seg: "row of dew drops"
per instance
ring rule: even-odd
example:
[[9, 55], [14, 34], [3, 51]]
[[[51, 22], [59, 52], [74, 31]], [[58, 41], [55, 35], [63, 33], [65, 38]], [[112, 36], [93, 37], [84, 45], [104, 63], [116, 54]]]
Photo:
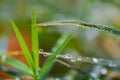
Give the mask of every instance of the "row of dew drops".
[[[56, 58], [64, 58], [62, 59], [68, 60], [74, 63], [80, 61], [81, 62], [85, 62], [97, 64], [106, 65], [110, 67], [119, 67], [120, 65], [120, 63], [115, 61], [103, 59], [97, 58], [84, 57], [80, 56], [74, 56], [71, 54], [66, 54], [64, 55], [57, 55]], [[41, 54], [45, 57], [51, 56], [53, 54], [49, 52], [45, 52], [41, 49], [39, 49], [39, 54]]]

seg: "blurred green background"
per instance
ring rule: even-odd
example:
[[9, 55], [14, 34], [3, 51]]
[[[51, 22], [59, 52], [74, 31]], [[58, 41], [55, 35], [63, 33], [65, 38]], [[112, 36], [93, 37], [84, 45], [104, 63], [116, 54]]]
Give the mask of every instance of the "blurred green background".
[[[13, 32], [10, 22], [11, 19], [15, 21], [15, 22], [19, 28], [28, 45], [29, 49], [31, 49], [31, 16], [32, 8], [36, 9], [35, 10], [37, 21], [38, 23], [43, 22], [61, 20], [81, 20], [90, 23], [96, 24], [105, 25], [116, 28], [116, 29], [120, 29], [120, 0], [0, 0], [0, 50], [3, 51], [17, 51], [21, 50]], [[108, 59], [120, 61], [120, 41], [118, 37], [111, 34], [106, 33], [99, 31], [87, 29], [81, 29], [81, 30], [69, 43], [65, 48], [62, 53], [63, 54], [69, 53], [74, 55], [76, 56], [80, 55], [86, 57], [92, 57]], [[38, 28], [39, 32], [39, 42], [40, 48], [44, 49], [46, 51], [50, 52], [52, 47], [53, 47], [57, 40], [62, 34], [68, 30], [74, 32], [76, 28], [74, 27], [76, 26], [68, 26], [70, 27], [64, 26], [51, 26], [49, 27], [40, 27]], [[100, 74], [96, 76], [102, 78], [102, 80], [120, 80], [120, 77], [119, 68], [110, 68], [105, 66], [101, 66], [102, 68], [99, 68], [102, 70], [103, 68], [109, 72], [105, 74], [100, 73]], [[82, 63], [74, 63], [75, 66], [80, 67], [91, 73], [95, 70], [98, 65], [90, 64], [80, 62]], [[57, 69], [61, 67], [61, 65], [56, 66], [58, 67], [54, 67], [54, 69], [52, 73], [56, 72], [59, 74], [59, 70]], [[72, 75], [74, 74], [69, 72], [68, 74]], [[80, 76], [76, 75], [74, 75], [78, 78]], [[64, 70], [62, 71], [68, 73], [66, 72], [68, 71]], [[94, 72], [97, 73], [97, 70]], [[78, 80], [80, 79], [76, 79], [74, 80]]]

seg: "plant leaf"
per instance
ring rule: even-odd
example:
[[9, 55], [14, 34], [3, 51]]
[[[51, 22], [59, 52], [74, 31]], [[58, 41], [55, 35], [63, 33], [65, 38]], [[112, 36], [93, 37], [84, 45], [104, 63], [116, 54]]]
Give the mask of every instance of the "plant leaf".
[[95, 29], [106, 32], [112, 33], [116, 35], [120, 36], [120, 31], [116, 29], [106, 26], [99, 25], [86, 23], [78, 20], [63, 20], [61, 21], [52, 21], [38, 24], [34, 24], [37, 26], [44, 26], [57, 25], [74, 25], [80, 28], [86, 28]]
[[[33, 58], [35, 65], [35, 71], [38, 72], [39, 62], [39, 57], [38, 50], [39, 46], [38, 35], [38, 31], [36, 26], [32, 25], [32, 52]], [[32, 24], [36, 24], [36, 22], [35, 13], [33, 9], [32, 14]]]
[[80, 74], [84, 76], [90, 80], [96, 80], [93, 76], [86, 72], [81, 69], [73, 67], [71, 68], [73, 69], [79, 73]]
[[74, 70], [86, 78], [88, 78], [90, 80], [96, 80], [96, 78], [92, 76], [92, 75], [85, 71], [79, 68], [75, 67], [74, 66], [67, 63], [61, 60], [57, 59], [56, 60], [56, 61], [70, 68]]
[[33, 75], [33, 73], [30, 68], [29, 69], [26, 65], [19, 61], [15, 59], [7, 57], [5, 60], [5, 62], [9, 64], [22, 71], [30, 75]]
[[54, 59], [56, 58], [56, 54], [57, 56], [61, 51], [72, 38], [74, 35], [75, 34], [68, 33], [68, 32], [64, 34], [63, 33], [62, 37], [60, 37], [56, 44], [53, 48], [53, 52], [54, 51], [52, 56], [49, 57], [46, 61], [39, 74], [40, 78], [40, 80], [44, 80], [48, 73], [52, 67], [55, 61]]
[[30, 68], [34, 71], [34, 63], [31, 55], [25, 42], [22, 36], [14, 22], [11, 20], [11, 23], [16, 35], [19, 42], [21, 48], [24, 53], [25, 57]]

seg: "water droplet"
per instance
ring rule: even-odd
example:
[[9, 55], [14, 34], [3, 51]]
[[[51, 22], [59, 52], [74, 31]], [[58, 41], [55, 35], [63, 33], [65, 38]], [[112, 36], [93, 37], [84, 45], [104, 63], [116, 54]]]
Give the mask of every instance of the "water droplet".
[[98, 59], [96, 58], [92, 58], [93, 62], [96, 63], [98, 62]]
[[110, 62], [109, 65], [111, 67], [115, 67], [117, 65], [113, 62]]
[[102, 76], [103, 75], [107, 74], [107, 71], [104, 67], [101, 71]]
[[47, 54], [43, 54], [44, 57], [48, 57], [50, 55]]
[[74, 59], [69, 60], [72, 62], [76, 62], [76, 59], [72, 58]]
[[82, 57], [80, 56], [78, 57], [77, 58], [78, 61], [82, 61]]
[[41, 49], [39, 49], [38, 53], [41, 54], [43, 54], [43, 50]]
[[71, 54], [67, 54], [63, 57], [66, 59], [71, 59], [72, 57], [72, 55]]

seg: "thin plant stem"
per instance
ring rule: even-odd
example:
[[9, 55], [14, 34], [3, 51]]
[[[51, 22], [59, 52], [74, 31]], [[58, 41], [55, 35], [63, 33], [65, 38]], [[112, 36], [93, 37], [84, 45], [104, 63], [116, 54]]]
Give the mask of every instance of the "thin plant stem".
[[114, 34], [120, 36], [120, 31], [116, 29], [108, 27], [109, 26], [105, 26], [93, 24], [86, 23], [78, 20], [63, 20], [61, 21], [53, 21], [42, 23], [34, 24], [37, 26], [44, 26], [57, 25], [74, 25], [78, 27], [87, 28], [101, 30], [107, 32], [113, 33]]

